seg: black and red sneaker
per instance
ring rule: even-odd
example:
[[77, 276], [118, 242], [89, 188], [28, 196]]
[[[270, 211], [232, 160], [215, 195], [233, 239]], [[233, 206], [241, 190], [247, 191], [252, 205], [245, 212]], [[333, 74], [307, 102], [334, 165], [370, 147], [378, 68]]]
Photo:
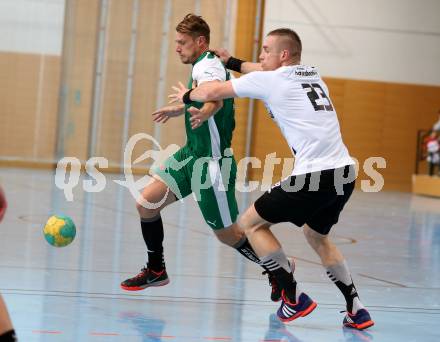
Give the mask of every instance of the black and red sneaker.
[[[273, 302], [277, 302], [281, 300], [281, 293], [282, 289], [279, 286], [274, 276], [267, 271], [265, 271], [261, 274], [265, 275], [266, 273], [268, 276], [269, 283], [271, 287], [271, 299]], [[292, 273], [294, 273], [295, 267], [295, 263], [293, 257], [292, 259], [288, 259], [290, 268], [291, 268]]]
[[145, 267], [141, 269], [140, 273], [135, 276], [131, 278], [127, 279], [121, 283], [121, 288], [128, 291], [137, 291], [142, 290], [148, 287], [157, 287], [166, 285], [170, 282], [165, 268], [160, 271], [154, 271], [150, 268], [145, 268]]
[[261, 274], [265, 275], [266, 273], [268, 276], [269, 284], [271, 287], [271, 295], [270, 297], [273, 302], [277, 302], [281, 300], [281, 289], [278, 285], [278, 283], [273, 275], [266, 271], [265, 271]]

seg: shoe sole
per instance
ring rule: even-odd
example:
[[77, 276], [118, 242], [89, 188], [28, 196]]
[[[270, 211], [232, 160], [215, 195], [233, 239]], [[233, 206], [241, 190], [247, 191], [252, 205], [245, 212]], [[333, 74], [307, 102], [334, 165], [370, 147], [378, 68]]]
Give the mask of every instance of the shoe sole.
[[297, 313], [291, 317], [287, 318], [282, 318], [278, 316], [279, 319], [283, 322], [289, 322], [301, 317], [305, 317], [315, 310], [317, 306], [317, 304], [316, 302], [312, 302], [312, 304], [306, 309], [302, 311]]
[[350, 328], [358, 330], [363, 330], [368, 328], [374, 325], [374, 322], [371, 320], [368, 321], [361, 324], [349, 323], [345, 323], [344, 326]]
[[147, 284], [143, 286], [133, 286], [131, 287], [122, 285], [121, 283], [120, 287], [124, 290], [129, 291], [138, 291], [143, 290], [149, 287], [158, 287], [167, 285], [171, 281], [168, 279], [158, 282], [155, 282], [151, 284]]

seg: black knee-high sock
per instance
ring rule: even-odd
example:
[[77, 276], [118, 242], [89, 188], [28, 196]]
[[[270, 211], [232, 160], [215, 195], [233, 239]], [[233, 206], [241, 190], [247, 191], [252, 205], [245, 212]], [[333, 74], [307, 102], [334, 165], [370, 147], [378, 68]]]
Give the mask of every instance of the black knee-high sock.
[[0, 341], [9, 342], [16, 342], [17, 340], [16, 335], [14, 330], [10, 330], [0, 335]]
[[259, 258], [250, 244], [246, 236], [245, 235], [242, 239], [233, 246], [237, 251], [249, 260], [261, 266], [265, 271], [263, 274], [267, 274], [265, 273], [271, 274], [270, 270], [263, 264], [261, 262]]
[[259, 258], [250, 244], [245, 235], [244, 237], [233, 246], [237, 251], [249, 260], [255, 263], [260, 264], [260, 260]]
[[335, 284], [344, 296], [346, 301], [347, 311], [354, 314], [360, 309], [364, 308], [363, 304], [360, 301], [356, 288], [354, 284], [347, 264], [345, 260], [337, 264], [326, 267], [328, 276]]
[[163, 252], [163, 245], [164, 233], [162, 220], [160, 215], [149, 219], [141, 218], [142, 235], [147, 246], [148, 252], [148, 267], [155, 271], [161, 271], [165, 266]]

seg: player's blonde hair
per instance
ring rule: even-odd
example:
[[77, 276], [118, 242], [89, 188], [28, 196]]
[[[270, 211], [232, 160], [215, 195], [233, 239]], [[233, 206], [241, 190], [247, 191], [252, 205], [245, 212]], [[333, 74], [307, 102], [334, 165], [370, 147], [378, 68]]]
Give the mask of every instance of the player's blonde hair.
[[200, 16], [191, 13], [186, 15], [182, 21], [176, 26], [176, 31], [183, 34], [188, 34], [194, 39], [200, 36], [204, 36], [208, 45], [210, 41], [210, 29], [208, 25], [204, 19]]

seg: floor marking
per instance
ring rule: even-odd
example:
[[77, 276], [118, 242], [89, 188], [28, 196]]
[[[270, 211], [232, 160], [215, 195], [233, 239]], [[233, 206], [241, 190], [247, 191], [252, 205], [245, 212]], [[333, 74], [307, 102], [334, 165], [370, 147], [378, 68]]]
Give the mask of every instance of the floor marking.
[[44, 330], [33, 330], [32, 333], [43, 334], [62, 334], [62, 331], [58, 331]]
[[385, 280], [371, 276], [360, 273], [358, 273], [359, 276], [375, 280], [399, 287], [403, 288], [407, 288], [407, 286], [399, 283], [386, 280]]

